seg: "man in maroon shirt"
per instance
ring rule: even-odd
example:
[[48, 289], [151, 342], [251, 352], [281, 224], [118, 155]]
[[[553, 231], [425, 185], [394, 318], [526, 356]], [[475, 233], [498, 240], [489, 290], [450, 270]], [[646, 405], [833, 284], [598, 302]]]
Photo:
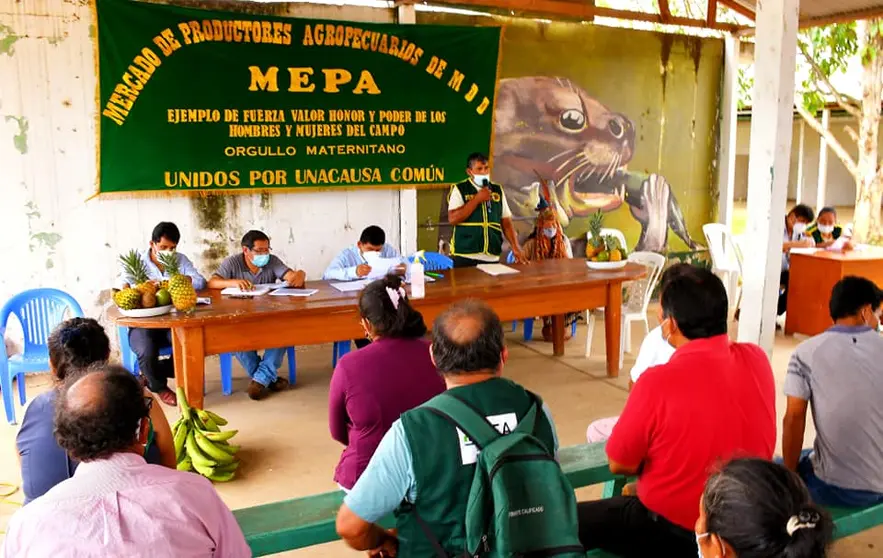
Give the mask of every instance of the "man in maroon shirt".
[[727, 336], [728, 303], [724, 286], [710, 271], [695, 268], [667, 282], [661, 295], [663, 335], [677, 350], [667, 364], [648, 369], [634, 387], [606, 448], [612, 473], [638, 477], [637, 494], [579, 504], [580, 538], [587, 550], [600, 548], [626, 558], [652, 556], [693, 556], [696, 552], [694, 533], [702, 490], [712, 468], [735, 457], [772, 458], [776, 440], [775, 386], [771, 367], [764, 352], [754, 344], [731, 343]]

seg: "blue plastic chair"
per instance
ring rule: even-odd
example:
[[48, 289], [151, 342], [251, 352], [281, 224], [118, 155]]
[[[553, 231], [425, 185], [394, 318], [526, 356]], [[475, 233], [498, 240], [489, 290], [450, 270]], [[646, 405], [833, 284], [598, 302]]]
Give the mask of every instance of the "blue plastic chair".
[[[532, 341], [535, 318], [527, 318], [523, 320], [524, 324], [523, 329], [524, 340], [527, 342]], [[515, 254], [510, 251], [506, 259], [506, 264], [515, 264], [516, 262], [514, 255]], [[576, 335], [577, 323], [575, 320], [572, 325], [572, 330], [571, 335], [572, 337]], [[514, 333], [517, 329], [517, 320], [512, 322], [512, 330]]]
[[[137, 356], [131, 348], [129, 343], [127, 327], [121, 326], [118, 329], [121, 358], [124, 367], [135, 375], [139, 375], [139, 366]], [[222, 390], [223, 395], [228, 396], [232, 394], [232, 367], [233, 353], [224, 353], [219, 355], [221, 376]], [[294, 347], [287, 347], [286, 352], [288, 361], [289, 383], [293, 386], [296, 382], [296, 353]], [[159, 356], [172, 356], [172, 351], [171, 347], [167, 347], [160, 350]]]
[[17, 378], [20, 405], [24, 405], [26, 401], [26, 392], [24, 376], [27, 372], [49, 371], [48, 338], [53, 329], [61, 323], [67, 314], [71, 317], [83, 317], [82, 308], [72, 296], [60, 290], [48, 288], [26, 290], [7, 301], [0, 312], [0, 341], [4, 338], [10, 315], [14, 314], [20, 323], [24, 338], [24, 353], [6, 356], [5, 346], [0, 349], [0, 387], [7, 419], [10, 424], [16, 424], [15, 410], [12, 392], [12, 379]]
[[[443, 271], [453, 269], [453, 260], [449, 257], [438, 252], [424, 252], [424, 267], [425, 271]], [[408, 258], [409, 263], [414, 263], [414, 254]]]

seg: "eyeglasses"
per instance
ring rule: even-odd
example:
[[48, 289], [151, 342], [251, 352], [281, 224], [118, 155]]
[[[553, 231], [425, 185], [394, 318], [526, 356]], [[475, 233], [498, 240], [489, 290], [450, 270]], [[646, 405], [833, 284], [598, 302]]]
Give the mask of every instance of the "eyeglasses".
[[253, 249], [248, 250], [254, 254], [261, 255], [266, 255], [271, 253], [273, 249], [269, 248], [265, 251], [261, 250], [261, 251]]

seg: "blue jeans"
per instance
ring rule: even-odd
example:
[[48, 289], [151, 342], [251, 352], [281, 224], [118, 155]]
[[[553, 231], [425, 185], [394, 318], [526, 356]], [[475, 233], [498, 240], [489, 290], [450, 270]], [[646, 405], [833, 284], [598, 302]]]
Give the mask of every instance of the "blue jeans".
[[826, 506], [861, 508], [872, 506], [883, 502], [883, 495], [869, 491], [843, 488], [824, 482], [815, 475], [810, 457], [813, 450], [807, 449], [802, 452], [798, 463], [797, 472], [806, 485], [814, 502], [819, 505]]
[[281, 364], [286, 351], [285, 347], [275, 349], [266, 349], [262, 358], [254, 351], [238, 352], [234, 353], [237, 359], [252, 379], [264, 386], [268, 386], [274, 382], [278, 376], [277, 371]]

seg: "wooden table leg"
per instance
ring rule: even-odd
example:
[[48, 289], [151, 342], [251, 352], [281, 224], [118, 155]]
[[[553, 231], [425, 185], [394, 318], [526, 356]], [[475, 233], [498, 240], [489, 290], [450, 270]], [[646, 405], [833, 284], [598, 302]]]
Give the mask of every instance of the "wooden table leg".
[[605, 326], [607, 371], [608, 377], [618, 377], [620, 368], [619, 355], [620, 355], [621, 333], [622, 293], [622, 284], [610, 282], [607, 287], [607, 298], [604, 318]]
[[203, 408], [204, 402], [204, 388], [205, 374], [204, 363], [205, 359], [204, 346], [204, 331], [201, 327], [174, 328], [172, 337], [176, 384], [184, 389], [188, 403], [193, 407]]
[[564, 356], [565, 332], [565, 315], [554, 315], [552, 318], [553, 344], [553, 352], [554, 356]]

